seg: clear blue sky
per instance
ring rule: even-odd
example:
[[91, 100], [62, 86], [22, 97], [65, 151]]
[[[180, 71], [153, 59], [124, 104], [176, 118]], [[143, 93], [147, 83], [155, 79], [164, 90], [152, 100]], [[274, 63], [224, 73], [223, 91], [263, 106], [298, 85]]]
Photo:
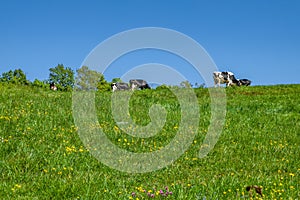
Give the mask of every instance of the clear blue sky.
[[[92, 49], [109, 37], [120, 32], [135, 28], [148, 27], [160, 27], [172, 29], [187, 35], [195, 40], [204, 47], [221, 71], [233, 71], [238, 78], [248, 78], [252, 80], [254, 85], [263, 85], [300, 83], [299, 73], [300, 65], [300, 0], [271, 0], [267, 1], [253, 0], [237, 1], [229, 0], [224, 1], [208, 0], [134, 0], [84, 1], [74, 0], [70, 1], [58, 0], [45, 1], [35, 0], [18, 1], [14, 0], [2, 0], [0, 6], [0, 74], [11, 69], [21, 68], [26, 74], [28, 79], [32, 80], [36, 78], [42, 80], [47, 79], [49, 75], [49, 68], [62, 64], [75, 70], [80, 67], [83, 61]], [[109, 79], [120, 76], [116, 67], [105, 76]], [[202, 82], [195, 77], [189, 76], [191, 83]], [[146, 62], [165, 63], [161, 60], [150, 59]]]

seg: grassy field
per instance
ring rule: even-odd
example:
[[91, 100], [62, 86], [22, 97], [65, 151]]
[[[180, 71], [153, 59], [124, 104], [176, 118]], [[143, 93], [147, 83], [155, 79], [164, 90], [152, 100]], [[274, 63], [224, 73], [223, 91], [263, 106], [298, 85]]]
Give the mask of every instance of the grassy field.
[[[201, 117], [198, 130], [192, 144], [180, 158], [167, 167], [156, 171], [145, 173], [131, 173], [121, 172], [104, 165], [92, 156], [79, 138], [72, 114], [72, 93], [62, 92], [46, 91], [36, 88], [0, 84], [0, 199], [153, 199], [289, 199], [300, 199], [300, 85], [286, 85], [227, 88], [227, 109], [225, 125], [222, 133], [214, 149], [203, 159], [198, 158], [199, 149], [206, 134], [210, 121], [210, 101], [207, 89], [203, 88], [195, 89], [199, 103]], [[132, 152], [153, 152], [165, 146], [175, 137], [180, 119], [180, 106], [175, 97], [169, 90], [137, 91], [132, 98], [130, 103], [135, 106], [130, 109], [131, 116], [136, 123], [145, 125], [151, 121], [148, 115], [148, 108], [154, 103], [159, 103], [167, 109], [167, 121], [162, 130], [155, 136], [143, 139], [130, 136], [120, 130], [111, 115], [110, 92], [96, 94], [97, 112], [100, 126], [115, 145]], [[261, 189], [263, 197], [253, 189], [248, 192], [245, 187], [254, 185]]]

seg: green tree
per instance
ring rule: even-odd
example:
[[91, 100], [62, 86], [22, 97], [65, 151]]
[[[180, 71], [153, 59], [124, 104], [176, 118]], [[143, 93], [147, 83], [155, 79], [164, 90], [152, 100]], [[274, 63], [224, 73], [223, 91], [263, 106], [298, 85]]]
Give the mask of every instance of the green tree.
[[29, 82], [26, 77], [25, 73], [20, 69], [16, 69], [15, 71], [14, 69], [13, 76], [13, 83], [25, 85], [28, 85], [29, 83]]
[[97, 87], [98, 91], [110, 91], [111, 89], [110, 83], [105, 80], [104, 76], [102, 76], [99, 81]]
[[191, 88], [192, 86], [190, 82], [186, 80], [187, 81], [183, 81], [180, 83], [180, 87], [185, 88]]
[[75, 79], [75, 85], [76, 89], [81, 90], [97, 90], [98, 83], [100, 82], [103, 77], [103, 74], [94, 70], [90, 70], [87, 66], [83, 66], [75, 71], [78, 73]]
[[112, 81], [112, 83], [123, 82], [120, 78], [113, 78]]
[[48, 81], [41, 81], [37, 79], [35, 79], [32, 84], [32, 86], [37, 87], [45, 88], [49, 88], [49, 83], [46, 82]]
[[54, 68], [50, 68], [49, 71], [50, 71], [49, 80], [50, 84], [52, 82], [56, 84], [57, 88], [60, 90], [66, 91], [70, 91], [73, 89], [75, 81], [74, 76], [74, 72], [71, 68], [67, 67], [66, 68], [61, 64], [57, 64], [59, 65]]
[[164, 84], [163, 84], [158, 86], [157, 85], [156, 90], [161, 90], [168, 89], [170, 87]]
[[10, 70], [7, 72], [2, 73], [0, 80], [0, 82], [5, 82], [9, 83], [25, 85], [29, 85], [30, 83], [27, 79], [25, 73], [20, 69], [15, 69], [14, 71]]
[[0, 80], [2, 82], [7, 82], [7, 83], [11, 82], [11, 81], [13, 77], [13, 72], [14, 71], [10, 70], [7, 72], [2, 73]]

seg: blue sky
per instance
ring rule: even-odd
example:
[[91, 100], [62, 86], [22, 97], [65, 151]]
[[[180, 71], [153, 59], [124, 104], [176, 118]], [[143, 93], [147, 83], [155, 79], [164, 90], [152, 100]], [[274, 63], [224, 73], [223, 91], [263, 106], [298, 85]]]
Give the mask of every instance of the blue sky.
[[[80, 67], [87, 56], [96, 46], [111, 36], [130, 29], [146, 27], [160, 27], [174, 30], [183, 33], [198, 42], [207, 52], [221, 71], [232, 71], [239, 78], [246, 78], [251, 79], [254, 85], [266, 85], [300, 83], [298, 72], [300, 68], [300, 1], [296, 0], [283, 1], [273, 0], [266, 1], [252, 0], [239, 1], [229, 0], [224, 1], [208, 0], [189, 0], [185, 1], [171, 0], [139, 0], [83, 1], [75, 0], [71, 1], [54, 0], [50, 1], [30, 0], [23, 1], [5, 0], [0, 2], [0, 74], [11, 69], [21, 68], [26, 74], [28, 79], [32, 80], [36, 78], [42, 80], [47, 79], [49, 75], [49, 68], [62, 64], [75, 70]], [[160, 54], [156, 51], [144, 51], [137, 53], [136, 57], [129, 55], [127, 59], [120, 58], [104, 75], [109, 81], [114, 77], [119, 77], [131, 67], [152, 62], [170, 65], [176, 65], [184, 71], [188, 67], [181, 61], [164, 53]], [[192, 72], [185, 76], [192, 83], [204, 83]]]

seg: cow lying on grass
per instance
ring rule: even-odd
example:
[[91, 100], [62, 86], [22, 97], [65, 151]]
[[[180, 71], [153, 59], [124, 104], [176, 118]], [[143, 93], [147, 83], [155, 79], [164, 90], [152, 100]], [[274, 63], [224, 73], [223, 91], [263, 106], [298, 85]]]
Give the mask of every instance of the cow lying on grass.
[[249, 86], [251, 84], [251, 80], [247, 79], [238, 79], [238, 86]]

